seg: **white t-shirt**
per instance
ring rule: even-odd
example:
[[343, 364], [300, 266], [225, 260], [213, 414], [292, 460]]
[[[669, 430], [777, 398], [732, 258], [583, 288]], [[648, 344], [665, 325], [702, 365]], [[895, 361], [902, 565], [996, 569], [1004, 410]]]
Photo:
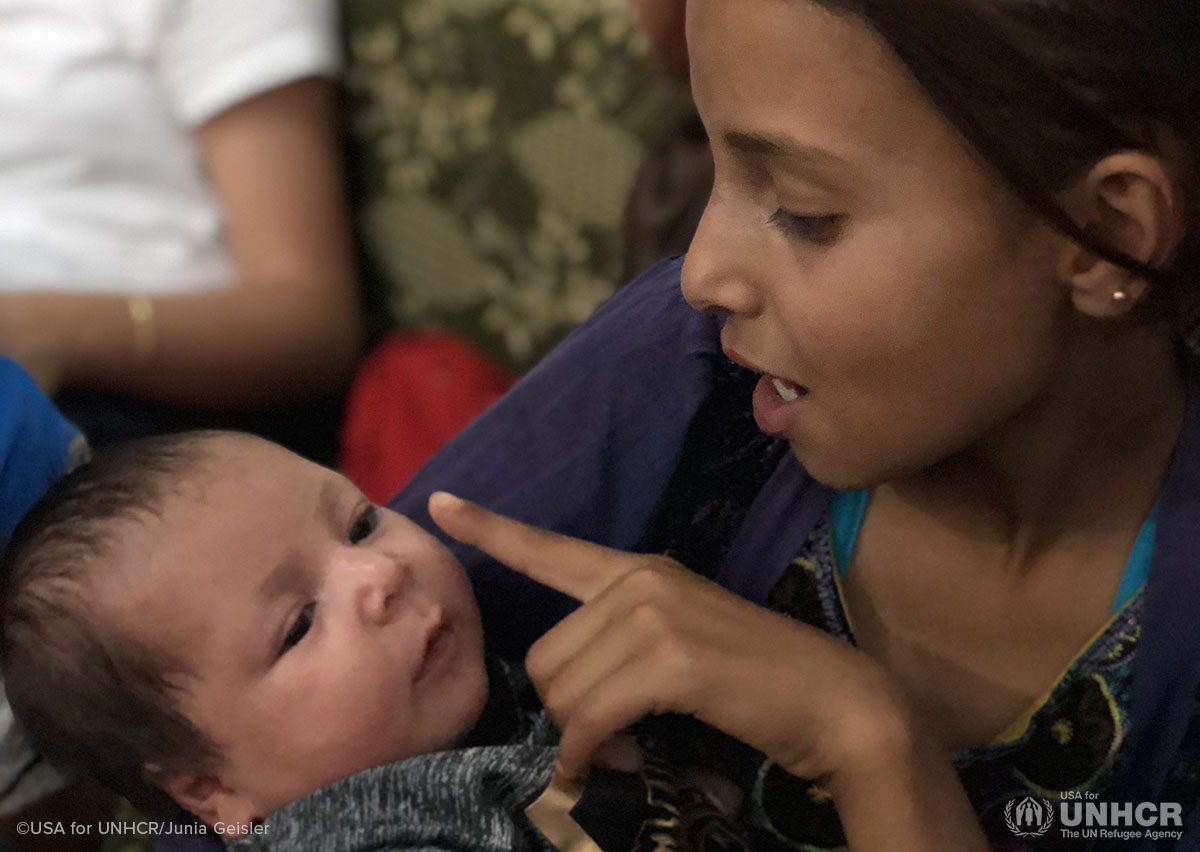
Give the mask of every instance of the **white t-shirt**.
[[335, 73], [339, 60], [333, 0], [0, 0], [0, 292], [35, 290], [160, 294], [197, 291], [230, 284], [235, 273], [223, 235], [221, 212], [204, 174], [193, 130], [222, 111], [250, 97], [304, 77]]

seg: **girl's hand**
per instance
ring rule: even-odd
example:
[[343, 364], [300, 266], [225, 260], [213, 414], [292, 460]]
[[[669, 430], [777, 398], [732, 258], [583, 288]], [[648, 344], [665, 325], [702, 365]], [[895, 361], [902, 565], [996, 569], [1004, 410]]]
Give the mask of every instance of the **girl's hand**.
[[648, 714], [689, 713], [757, 749], [793, 774], [811, 778], [829, 776], [906, 742], [912, 736], [904, 704], [886, 673], [865, 655], [817, 630], [749, 603], [664, 557], [628, 554], [527, 526], [444, 493], [430, 498], [430, 514], [445, 531], [528, 576], [580, 600], [584, 605], [544, 636], [528, 653], [527, 669], [549, 713], [562, 730], [560, 773], [572, 779], [585, 773], [594, 752], [612, 736]]

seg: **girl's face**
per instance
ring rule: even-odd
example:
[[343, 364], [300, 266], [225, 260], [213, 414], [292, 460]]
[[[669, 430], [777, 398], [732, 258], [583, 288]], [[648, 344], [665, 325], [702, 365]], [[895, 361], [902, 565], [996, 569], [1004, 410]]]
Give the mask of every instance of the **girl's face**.
[[722, 341], [730, 357], [766, 375], [754, 394], [760, 427], [786, 436], [803, 465], [822, 482], [841, 487], [868, 485], [921, 469], [979, 442], [1044, 399], [1070, 333], [1073, 312], [1069, 291], [1057, 275], [1066, 240], [1014, 200], [869, 28], [852, 16], [837, 16], [810, 0], [690, 0], [687, 26], [695, 99], [712, 141], [716, 170], [715, 188], [683, 270], [683, 291], [693, 307], [727, 314]]

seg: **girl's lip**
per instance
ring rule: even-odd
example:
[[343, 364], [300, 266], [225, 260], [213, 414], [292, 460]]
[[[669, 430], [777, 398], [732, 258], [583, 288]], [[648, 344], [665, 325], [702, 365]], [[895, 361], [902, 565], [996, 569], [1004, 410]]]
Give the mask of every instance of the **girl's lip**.
[[739, 365], [756, 373], [765, 374], [768, 372], [749, 359], [743, 356], [736, 350], [731, 347], [723, 345], [723, 350], [725, 354], [730, 360]]
[[726, 356], [734, 363], [762, 376], [764, 376], [769, 380], [774, 378], [778, 378], [785, 382], [798, 388], [804, 387], [802, 384], [779, 374], [773, 373], [750, 359], [745, 357], [736, 350], [731, 347], [723, 346], [723, 350]]
[[[785, 434], [797, 409], [804, 402], [809, 390], [802, 384], [769, 372], [728, 345], [723, 341], [723, 349], [727, 357], [734, 363], [761, 375], [753, 393], [753, 408], [755, 420], [761, 431], [770, 436], [779, 436]], [[798, 399], [784, 400], [777, 391], [774, 385], [774, 379], [779, 379], [799, 391]]]
[[793, 400], [784, 400], [777, 391], [774, 385], [774, 377], [765, 373], [760, 378], [753, 391], [753, 411], [755, 420], [761, 431], [768, 435], [777, 436], [785, 434], [797, 410], [803, 403], [807, 394], [806, 389], [799, 387], [799, 397]]

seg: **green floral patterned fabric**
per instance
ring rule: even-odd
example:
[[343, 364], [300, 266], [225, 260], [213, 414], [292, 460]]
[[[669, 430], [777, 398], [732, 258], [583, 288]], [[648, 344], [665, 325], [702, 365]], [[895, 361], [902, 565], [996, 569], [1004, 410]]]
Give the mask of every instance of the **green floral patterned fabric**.
[[510, 368], [524, 369], [604, 301], [620, 282], [623, 256], [622, 229], [627, 199], [648, 150], [688, 109], [686, 94], [653, 74], [646, 61], [647, 45], [628, 0], [346, 0], [349, 108], [357, 156], [360, 223], [366, 251], [393, 318], [401, 324], [440, 323], [458, 331]]

